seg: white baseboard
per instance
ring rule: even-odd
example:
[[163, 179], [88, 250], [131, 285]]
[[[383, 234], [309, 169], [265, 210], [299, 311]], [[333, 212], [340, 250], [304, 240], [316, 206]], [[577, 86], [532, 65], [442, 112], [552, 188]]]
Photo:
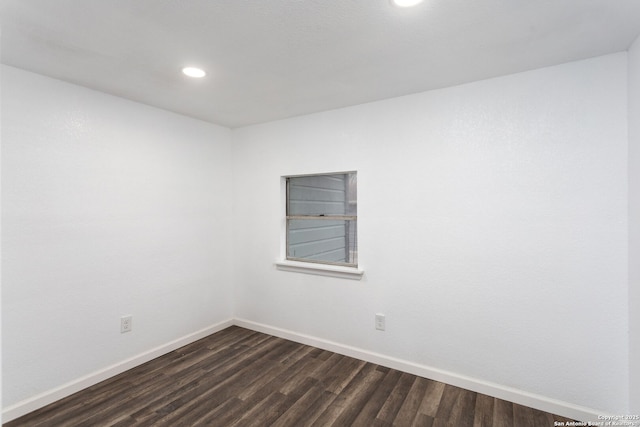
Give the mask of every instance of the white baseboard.
[[3, 409], [2, 414], [2, 422], [8, 422], [26, 414], [151, 360], [233, 325], [283, 338], [398, 370], [463, 388], [469, 390], [581, 421], [598, 421], [598, 415], [610, 415], [599, 411], [501, 385], [376, 353], [327, 340], [243, 319], [229, 319], [180, 338], [108, 367]]
[[230, 319], [225, 321], [215, 324], [167, 343], [130, 358], [62, 385], [56, 388], [22, 401], [3, 409], [2, 414], [2, 421], [6, 423], [86, 388], [168, 353], [233, 325], [234, 321]]
[[598, 415], [610, 415], [603, 412], [509, 387], [419, 364], [319, 338], [242, 319], [235, 319], [234, 324], [238, 326], [319, 348], [416, 375], [515, 403], [581, 421], [599, 421]]

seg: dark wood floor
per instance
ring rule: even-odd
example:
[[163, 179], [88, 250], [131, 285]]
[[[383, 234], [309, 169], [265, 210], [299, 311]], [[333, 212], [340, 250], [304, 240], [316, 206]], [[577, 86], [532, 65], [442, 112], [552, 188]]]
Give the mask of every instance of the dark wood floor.
[[519, 405], [323, 350], [237, 327], [226, 329], [8, 423], [6, 427], [29, 426], [266, 426], [420, 426], [427, 427], [448, 426], [455, 427], [506, 426], [530, 427], [553, 426], [555, 421], [564, 421], [568, 419]]

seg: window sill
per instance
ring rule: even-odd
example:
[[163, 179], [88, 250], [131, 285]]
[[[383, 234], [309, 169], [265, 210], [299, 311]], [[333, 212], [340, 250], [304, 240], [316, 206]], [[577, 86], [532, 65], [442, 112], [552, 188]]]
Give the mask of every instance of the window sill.
[[355, 280], [360, 280], [364, 274], [363, 270], [357, 268], [332, 265], [320, 264], [284, 260], [276, 262], [276, 268], [280, 270], [309, 274], [343, 278]]

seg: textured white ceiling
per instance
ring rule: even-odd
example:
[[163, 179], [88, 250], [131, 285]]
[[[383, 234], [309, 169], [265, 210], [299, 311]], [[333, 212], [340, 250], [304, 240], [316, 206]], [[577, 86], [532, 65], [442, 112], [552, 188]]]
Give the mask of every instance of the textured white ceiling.
[[[427, 0], [417, 7], [405, 9], [390, 6], [389, 0], [0, 0], [3, 63], [229, 127], [237, 127], [418, 92], [625, 50], [640, 33], [640, 0]], [[190, 80], [179, 72], [184, 65], [200, 65], [210, 74], [202, 80]]]

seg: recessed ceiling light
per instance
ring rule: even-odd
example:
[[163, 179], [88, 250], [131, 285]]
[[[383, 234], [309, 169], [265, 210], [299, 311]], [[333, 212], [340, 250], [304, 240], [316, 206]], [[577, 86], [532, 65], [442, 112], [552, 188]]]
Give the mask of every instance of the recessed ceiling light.
[[182, 72], [189, 77], [198, 78], [204, 77], [207, 73], [205, 71], [199, 68], [193, 67], [186, 67], [182, 69]]
[[401, 7], [409, 7], [414, 6], [422, 2], [424, 0], [391, 0], [391, 3], [396, 6]]

